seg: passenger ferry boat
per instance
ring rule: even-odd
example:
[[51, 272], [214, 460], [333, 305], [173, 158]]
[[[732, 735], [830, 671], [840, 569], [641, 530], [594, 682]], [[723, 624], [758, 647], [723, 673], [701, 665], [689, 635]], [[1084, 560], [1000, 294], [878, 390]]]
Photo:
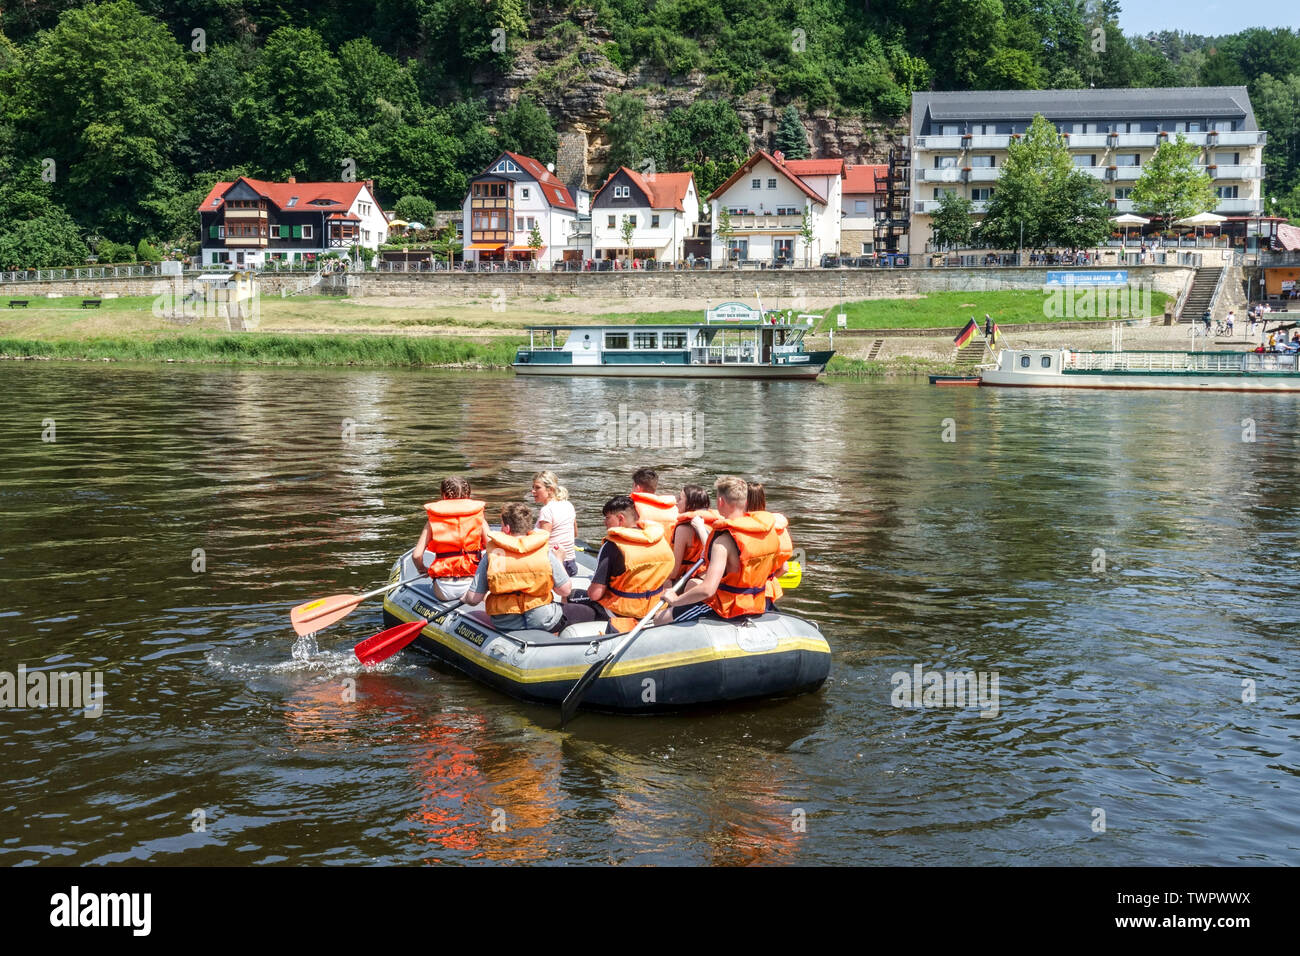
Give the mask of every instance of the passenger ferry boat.
[[803, 339], [816, 316], [800, 316], [804, 323], [780, 321], [742, 303], [733, 302], [708, 310], [703, 324], [545, 326], [529, 328], [529, 345], [519, 349], [512, 367], [519, 375], [604, 376], [667, 378], [688, 377], [721, 378], [815, 379], [823, 372], [834, 351], [806, 351]]
[[1067, 349], [1005, 349], [999, 351], [997, 367], [981, 371], [981, 384], [989, 386], [1199, 390], [1226, 391], [1300, 392], [1300, 370], [1295, 352], [1177, 351], [1078, 351]]

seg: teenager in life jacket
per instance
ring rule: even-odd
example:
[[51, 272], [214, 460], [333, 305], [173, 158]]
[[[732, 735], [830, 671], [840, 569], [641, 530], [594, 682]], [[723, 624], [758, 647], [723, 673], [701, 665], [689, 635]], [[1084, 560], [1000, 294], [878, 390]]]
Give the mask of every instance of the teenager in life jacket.
[[427, 519], [413, 551], [412, 558], [418, 568], [425, 568], [433, 581], [435, 596], [444, 602], [459, 599], [469, 585], [479, 565], [488, 530], [484, 515], [485, 503], [473, 498], [469, 481], [459, 477], [449, 477], [441, 482], [441, 501], [425, 503]]
[[535, 515], [527, 505], [520, 503], [502, 507], [500, 532], [489, 531], [486, 551], [472, 584], [464, 596], [465, 604], [470, 605], [484, 601], [493, 626], [502, 631], [529, 629], [558, 631], [563, 622], [562, 607], [552, 601], [552, 590], [563, 598], [570, 593], [571, 583], [558, 557], [550, 547], [548, 532], [534, 527]]
[[619, 495], [609, 500], [603, 508], [606, 537], [597, 555], [597, 563], [585, 598], [565, 603], [565, 625], [594, 620], [609, 620], [616, 630], [628, 631], [651, 610], [665, 589], [674, 565], [673, 553], [660, 523], [639, 521], [634, 503], [629, 496]]
[[[676, 564], [672, 577], [676, 579], [687, 572], [702, 555], [713, 526], [721, 517], [718, 512], [709, 507], [709, 492], [699, 485], [689, 484], [683, 487], [677, 498], [678, 518], [672, 537], [672, 543]], [[704, 567], [696, 572], [696, 577], [704, 575]]]
[[670, 536], [675, 526], [678, 513], [677, 501], [673, 496], [657, 494], [657, 473], [652, 468], [642, 467], [633, 473], [633, 491], [631, 497], [639, 520], [645, 522], [656, 522], [662, 526], [666, 536]]
[[783, 597], [783, 591], [777, 579], [787, 571], [789, 561], [793, 555], [793, 547], [788, 528], [788, 519], [783, 513], [768, 513], [764, 485], [760, 482], [750, 481], [748, 485], [748, 492], [746, 510], [750, 515], [771, 514], [774, 519], [779, 541], [779, 565], [772, 571], [765, 593], [767, 598], [766, 607], [769, 611], [775, 609], [775, 602]]
[[744, 479], [725, 475], [714, 482], [720, 516], [707, 545], [708, 569], [704, 577], [690, 584], [681, 593], [665, 595], [668, 606], [657, 617], [657, 623], [686, 623], [706, 615], [726, 620], [738, 620], [765, 612], [767, 585], [774, 569], [779, 566], [780, 542], [774, 516], [766, 512], [747, 514], [748, 484]]

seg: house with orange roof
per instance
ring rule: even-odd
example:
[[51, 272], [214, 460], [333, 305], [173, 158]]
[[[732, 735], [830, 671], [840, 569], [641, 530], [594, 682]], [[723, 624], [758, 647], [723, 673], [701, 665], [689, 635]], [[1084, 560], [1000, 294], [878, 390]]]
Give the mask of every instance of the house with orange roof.
[[883, 210], [887, 190], [888, 164], [850, 164], [845, 166], [845, 174], [842, 190], [840, 254], [846, 256], [872, 255], [874, 249], [874, 241], [878, 203]]
[[310, 269], [321, 256], [330, 253], [349, 255], [354, 246], [373, 251], [387, 240], [388, 219], [374, 195], [373, 181], [331, 182], [299, 182], [292, 176], [284, 183], [241, 177], [232, 182], [218, 182], [199, 205], [201, 264], [206, 268], [255, 269], [277, 262], [291, 262]]
[[[713, 231], [712, 255], [714, 262], [745, 261], [775, 265], [816, 264], [822, 255], [839, 253], [844, 167], [843, 159], [787, 160], [779, 150], [770, 154], [760, 149], [748, 158], [734, 174], [709, 196]], [[719, 235], [719, 215], [724, 207], [729, 212], [731, 231], [726, 238]], [[812, 233], [812, 240], [805, 244], [800, 235], [806, 213]]]
[[[590, 254], [577, 228], [578, 208], [570, 191], [554, 174], [553, 169], [530, 157], [504, 150], [481, 174], [472, 178], [463, 204], [464, 224], [464, 254], [467, 262], [535, 262], [540, 268], [550, 268], [554, 263], [565, 260], [579, 261]], [[530, 243], [535, 229], [541, 236], [541, 246], [536, 248]]]
[[[693, 173], [641, 173], [626, 167], [621, 167], [610, 175], [592, 199], [592, 238], [593, 256], [598, 259], [634, 258], [639, 260], [680, 261], [685, 257], [685, 241], [693, 236], [699, 217], [699, 203]], [[632, 236], [630, 245], [623, 236], [624, 222], [631, 224]]]

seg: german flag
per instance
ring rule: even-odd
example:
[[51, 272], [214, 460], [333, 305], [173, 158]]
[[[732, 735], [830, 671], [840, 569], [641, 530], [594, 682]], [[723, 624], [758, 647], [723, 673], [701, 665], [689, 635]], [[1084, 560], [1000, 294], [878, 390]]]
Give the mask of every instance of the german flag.
[[964, 346], [979, 329], [977, 324], [972, 316], [968, 323], [956, 337], [954, 340], [955, 344], [959, 349]]
[[1000, 339], [1002, 334], [997, 324], [993, 322], [992, 329], [992, 335], [991, 339], [993, 346], [997, 347], [1000, 343]]

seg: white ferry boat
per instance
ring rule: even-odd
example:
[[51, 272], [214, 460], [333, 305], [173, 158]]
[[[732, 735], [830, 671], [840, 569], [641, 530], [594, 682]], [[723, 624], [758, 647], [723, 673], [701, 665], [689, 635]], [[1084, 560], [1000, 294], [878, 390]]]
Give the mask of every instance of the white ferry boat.
[[519, 375], [648, 377], [653, 378], [721, 378], [816, 379], [824, 370], [834, 351], [806, 351], [804, 337], [816, 316], [799, 316], [799, 321], [783, 321], [771, 314], [732, 302], [707, 311], [705, 323], [649, 325], [560, 325], [528, 328], [529, 346], [519, 349], [512, 367]]
[[1300, 392], [1300, 370], [1295, 352], [1180, 351], [1078, 351], [1067, 349], [1005, 349], [999, 351], [997, 366], [981, 371], [982, 386], [1118, 389], [1157, 389], [1230, 391]]

